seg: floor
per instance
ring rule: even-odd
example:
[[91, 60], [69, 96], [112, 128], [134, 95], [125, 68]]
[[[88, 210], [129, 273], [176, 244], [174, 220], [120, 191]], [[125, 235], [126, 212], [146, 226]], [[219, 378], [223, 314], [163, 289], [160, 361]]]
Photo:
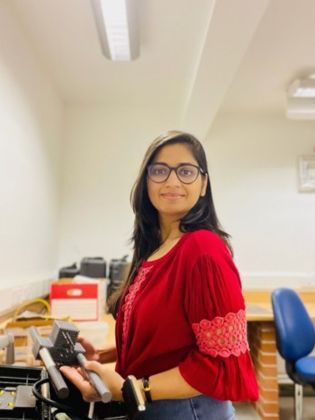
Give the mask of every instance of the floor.
[[[253, 408], [251, 404], [243, 403], [233, 404], [236, 409], [236, 420], [260, 420], [260, 418], [256, 412]], [[294, 416], [293, 397], [283, 396], [280, 399], [280, 420], [294, 420]], [[315, 420], [315, 395], [313, 396], [308, 396], [304, 397], [303, 402], [303, 420]]]

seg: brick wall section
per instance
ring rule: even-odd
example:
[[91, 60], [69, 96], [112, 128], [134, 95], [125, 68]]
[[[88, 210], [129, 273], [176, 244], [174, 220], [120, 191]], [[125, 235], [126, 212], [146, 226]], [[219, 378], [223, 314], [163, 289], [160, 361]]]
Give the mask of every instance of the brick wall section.
[[273, 322], [248, 322], [248, 333], [249, 343], [259, 385], [260, 395], [259, 399], [255, 404], [255, 409], [263, 420], [271, 419], [272, 420], [279, 419], [279, 394], [277, 376], [277, 355], [275, 333]]

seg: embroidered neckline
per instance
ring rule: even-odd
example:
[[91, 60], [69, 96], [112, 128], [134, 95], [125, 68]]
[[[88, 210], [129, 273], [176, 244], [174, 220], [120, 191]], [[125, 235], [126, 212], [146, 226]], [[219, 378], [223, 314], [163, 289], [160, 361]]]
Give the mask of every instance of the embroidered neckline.
[[125, 359], [127, 341], [128, 333], [129, 332], [131, 315], [135, 299], [138, 292], [142, 286], [147, 277], [148, 272], [152, 269], [152, 265], [148, 267], [140, 267], [139, 271], [133, 283], [129, 286], [126, 296], [125, 294], [124, 302], [122, 306], [123, 317], [122, 334], [122, 359]]
[[200, 351], [205, 354], [215, 357], [219, 356], [228, 357], [232, 355], [237, 356], [249, 350], [247, 338], [247, 327], [245, 310], [241, 309], [236, 313], [230, 312], [223, 317], [217, 316], [211, 320], [203, 319], [198, 323], [193, 323], [192, 326], [197, 342]]

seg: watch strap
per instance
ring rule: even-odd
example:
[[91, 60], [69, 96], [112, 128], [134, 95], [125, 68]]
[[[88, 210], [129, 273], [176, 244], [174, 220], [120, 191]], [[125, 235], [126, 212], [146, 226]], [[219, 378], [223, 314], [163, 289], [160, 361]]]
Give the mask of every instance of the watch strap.
[[147, 402], [149, 403], [152, 402], [151, 390], [149, 381], [149, 377], [144, 377], [142, 380], [144, 394]]

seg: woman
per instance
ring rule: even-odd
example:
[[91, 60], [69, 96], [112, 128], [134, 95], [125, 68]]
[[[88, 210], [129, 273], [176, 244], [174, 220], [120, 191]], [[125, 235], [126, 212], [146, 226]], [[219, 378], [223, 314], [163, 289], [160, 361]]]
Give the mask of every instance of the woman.
[[[171, 131], [157, 138], [148, 149], [132, 193], [132, 201], [135, 214], [135, 222], [133, 235], [134, 253], [129, 277], [116, 298], [116, 349], [109, 349], [104, 352], [97, 352], [87, 343], [83, 341], [90, 359], [106, 362], [116, 360], [116, 373], [96, 361], [88, 362], [87, 367], [97, 372], [108, 386], [115, 400], [122, 400], [121, 390], [124, 379], [130, 374], [135, 375], [148, 402], [146, 412], [140, 415], [139, 419], [161, 420], [176, 419], [221, 420], [234, 419], [234, 410], [231, 401], [254, 400], [258, 399], [258, 388], [249, 352], [246, 334], [245, 306], [238, 272], [233, 262], [227, 234], [221, 229], [214, 208], [205, 153], [200, 142], [190, 134], [176, 131]], [[92, 386], [73, 368], [62, 367], [63, 372], [81, 391], [85, 399], [92, 400], [97, 398]]]

